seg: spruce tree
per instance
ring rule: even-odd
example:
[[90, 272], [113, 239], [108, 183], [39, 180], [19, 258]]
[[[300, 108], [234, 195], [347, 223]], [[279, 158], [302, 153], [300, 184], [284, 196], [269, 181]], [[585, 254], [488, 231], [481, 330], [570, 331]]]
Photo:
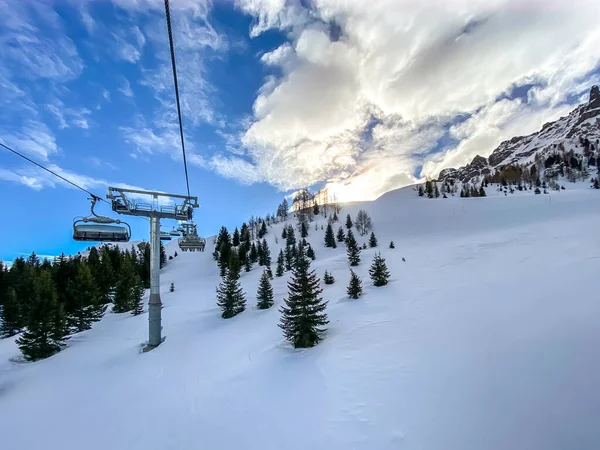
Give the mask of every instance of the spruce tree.
[[130, 258], [124, 258], [119, 278], [116, 285], [113, 302], [113, 312], [117, 313], [121, 313], [129, 311], [133, 308], [135, 299], [134, 294], [134, 290], [138, 282], [138, 277], [133, 268]]
[[261, 276], [258, 288], [257, 295], [257, 309], [267, 309], [274, 305], [274, 297], [269, 274], [266, 269]]
[[340, 226], [337, 233], [337, 241], [340, 242], [344, 242], [345, 240], [345, 235], [342, 227]]
[[4, 338], [13, 336], [21, 331], [21, 326], [23, 322], [23, 318], [21, 316], [21, 308], [17, 296], [16, 290], [12, 286], [7, 288], [6, 295], [1, 308], [0, 323], [0, 338]]
[[383, 259], [380, 253], [375, 255], [371, 266], [369, 272], [373, 285], [378, 287], [388, 284], [390, 274], [387, 268], [384, 257]]
[[166, 266], [167, 260], [165, 249], [161, 241], [160, 246], [160, 268], [164, 268], [163, 267], [165, 264]]
[[49, 272], [44, 270], [38, 276], [35, 282], [34, 295], [31, 299], [30, 311], [25, 330], [16, 342], [25, 359], [29, 362], [49, 357], [58, 352], [64, 347], [68, 332], [63, 307], [58, 303], [55, 285]]
[[311, 247], [309, 243], [306, 250], [306, 256], [312, 260], [314, 261], [316, 258], [315, 252], [314, 251], [312, 247]]
[[335, 210], [332, 218], [332, 220], [334, 223], [338, 221], [339, 219], [336, 211]]
[[262, 244], [262, 243], [259, 239], [257, 242], [256, 249], [257, 247], [258, 264], [259, 266], [263, 266], [264, 264], [264, 250]]
[[143, 285], [138, 278], [133, 288], [132, 293], [132, 300], [131, 311], [132, 315], [136, 316], [142, 314], [144, 305], [143, 301], [143, 297], [145, 290]]
[[285, 270], [288, 271], [292, 269], [292, 265], [294, 260], [294, 252], [295, 246], [287, 246], [285, 252]]
[[240, 242], [249, 242], [250, 240], [250, 234], [249, 230], [248, 225], [244, 222], [241, 227], [240, 234]]
[[394, 249], [395, 247], [395, 245], [393, 241], [391, 241], [389, 245], [390, 250], [391, 249]]
[[246, 257], [244, 263], [244, 269], [246, 272], [250, 272], [252, 268], [252, 262], [250, 258], [248, 257]]
[[284, 261], [284, 254], [282, 249], [281, 249], [277, 259], [277, 263], [275, 275], [279, 277], [283, 276], [285, 270]]
[[282, 230], [282, 234], [281, 235], [282, 239], [286, 239], [287, 237], [287, 226], [284, 226]]
[[288, 284], [288, 297], [285, 301], [285, 305], [281, 307], [280, 311], [282, 315], [279, 326], [283, 331], [285, 338], [296, 348], [305, 348], [312, 347], [320, 342], [325, 331], [323, 327], [329, 323], [325, 311], [327, 304], [320, 296], [322, 290], [319, 286], [319, 280], [314, 271], [310, 271], [310, 260], [300, 251], [294, 266], [292, 277]]
[[307, 226], [305, 222], [302, 222], [301, 225], [301, 236], [302, 238], [306, 238], [308, 235], [308, 230]]
[[369, 246], [372, 248], [377, 247], [378, 243], [378, 242], [375, 236], [374, 232], [371, 232], [370, 238], [369, 241]]
[[368, 248], [366, 243], [363, 243], [362, 245], [362, 249], [365, 250]]
[[347, 288], [347, 294], [350, 299], [357, 299], [361, 296], [363, 292], [362, 287], [362, 282], [360, 278], [356, 274], [352, 269], [351, 272], [351, 276], [349, 284]]
[[231, 276], [235, 276], [238, 280], [240, 278], [241, 268], [242, 270], [242, 265], [238, 255], [236, 251], [231, 251], [230, 255], [230, 259], [228, 264], [228, 268]]
[[336, 248], [337, 246], [333, 229], [330, 223], [327, 226], [325, 233], [325, 247], [332, 248]]
[[227, 268], [225, 275], [217, 288], [217, 303], [222, 311], [222, 317], [225, 319], [231, 318], [245, 310], [245, 296], [239, 281], [239, 275], [228, 269]]
[[267, 233], [268, 232], [266, 224], [266, 223], [263, 219], [258, 235], [259, 238], [263, 238]]
[[218, 263], [220, 270], [220, 276], [224, 276], [226, 270], [228, 266], [230, 259], [232, 253], [235, 253], [230, 244], [228, 240], [223, 240], [219, 247], [219, 259]]
[[270, 250], [267, 242], [264, 238], [261, 246], [263, 251], [263, 264], [266, 268], [267, 271], [270, 278], [273, 279], [273, 276], [271, 268], [271, 262], [272, 264]]
[[294, 229], [292, 225], [289, 225], [288, 228], [286, 235], [286, 246], [292, 246], [296, 244], [296, 241]]
[[335, 280], [332, 274], [326, 270], [324, 274], [323, 279], [324, 283], [327, 285], [333, 284], [335, 281]]
[[252, 263], [256, 263], [258, 260], [258, 253], [257, 248], [254, 242], [253, 241], [250, 249], [249, 258]]
[[349, 229], [346, 237], [347, 253], [348, 259], [350, 266], [357, 266], [360, 262], [360, 249], [357, 243], [351, 230]]
[[352, 220], [350, 214], [347, 214], [346, 223], [346, 227], [349, 231], [351, 229], [353, 225]]
[[76, 276], [69, 286], [69, 292], [73, 307], [67, 316], [67, 322], [72, 332], [79, 332], [87, 330], [91, 328], [93, 322], [101, 319], [106, 309], [106, 305], [101, 302], [101, 294], [98, 288], [87, 264], [79, 264]]
[[238, 247], [240, 244], [240, 234], [237, 227], [236, 227], [233, 234], [232, 240], [232, 244], [234, 247]]

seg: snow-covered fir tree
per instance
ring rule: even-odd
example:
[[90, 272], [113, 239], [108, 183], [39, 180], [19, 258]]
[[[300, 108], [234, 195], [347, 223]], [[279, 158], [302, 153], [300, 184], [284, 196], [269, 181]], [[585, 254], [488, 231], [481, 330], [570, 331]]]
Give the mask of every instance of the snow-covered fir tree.
[[395, 245], [393, 241], [391, 241], [389, 245], [390, 250], [391, 249], [394, 249], [395, 247]]
[[357, 266], [360, 262], [360, 253], [361, 251], [355, 238], [351, 230], [349, 229], [346, 237], [347, 253], [348, 259], [350, 266]]
[[306, 256], [312, 260], [314, 261], [316, 259], [316, 255], [311, 245], [309, 243], [306, 249]]
[[343, 228], [340, 226], [337, 233], [337, 242], [344, 242], [345, 240], [345, 234]]
[[377, 247], [378, 243], [378, 242], [374, 233], [375, 232], [371, 232], [370, 238], [369, 241], [369, 246], [372, 248]]
[[101, 303], [100, 292], [89, 268], [87, 264], [78, 264], [77, 269], [77, 273], [73, 281], [69, 284], [68, 291], [71, 301], [72, 308], [67, 317], [67, 322], [72, 332], [79, 332], [87, 330], [92, 327], [92, 323], [101, 319], [105, 311], [107, 306]]
[[325, 247], [332, 248], [336, 248], [337, 246], [335, 236], [331, 225], [330, 222], [327, 226], [325, 233]]
[[352, 228], [353, 224], [350, 214], [347, 214], [346, 221], [346, 223], [345, 224], [347, 229], [350, 230]]
[[232, 256], [232, 263], [229, 268], [226, 269], [225, 275], [217, 288], [217, 303], [222, 311], [222, 317], [226, 319], [231, 318], [245, 310], [246, 301], [244, 293], [239, 281], [240, 274], [238, 266], [233, 260], [236, 257]]
[[300, 230], [301, 236], [302, 238], [306, 238], [308, 235], [308, 228], [305, 222], [301, 222]]
[[284, 256], [283, 249], [281, 249], [277, 259], [277, 263], [275, 275], [279, 277], [283, 276], [285, 269], [285, 261]]
[[285, 338], [296, 348], [304, 348], [313, 347], [321, 341], [326, 330], [324, 326], [329, 323], [325, 311], [327, 304], [320, 296], [322, 290], [319, 286], [319, 280], [314, 271], [310, 271], [310, 261], [301, 249], [295, 262], [291, 279], [288, 283], [288, 296], [285, 300], [285, 305], [281, 307], [280, 311], [282, 315], [279, 326], [283, 331]]
[[265, 270], [261, 276], [257, 292], [257, 309], [267, 309], [274, 305], [274, 299], [273, 290], [270, 280], [271, 278], [267, 270]]
[[16, 342], [25, 359], [29, 361], [33, 361], [49, 357], [60, 351], [65, 345], [68, 334], [68, 327], [62, 305], [58, 303], [56, 289], [50, 271], [44, 270], [37, 276], [34, 289], [34, 296], [30, 299], [29, 314], [27, 318], [25, 331], [21, 335]]
[[334, 276], [329, 272], [326, 270], [323, 277], [323, 280], [326, 285], [334, 284], [335, 280]]
[[361, 279], [358, 276], [353, 270], [350, 270], [351, 276], [349, 284], [347, 288], [347, 294], [350, 299], [357, 299], [361, 296], [363, 292]]
[[385, 260], [379, 253], [374, 256], [373, 261], [369, 270], [369, 274], [373, 283], [373, 285], [378, 287], [388, 284], [390, 276]]
[[143, 298], [144, 293], [145, 289], [140, 279], [134, 287], [133, 292], [133, 302], [131, 311], [132, 315], [136, 316], [143, 313], [143, 305], [144, 307]]

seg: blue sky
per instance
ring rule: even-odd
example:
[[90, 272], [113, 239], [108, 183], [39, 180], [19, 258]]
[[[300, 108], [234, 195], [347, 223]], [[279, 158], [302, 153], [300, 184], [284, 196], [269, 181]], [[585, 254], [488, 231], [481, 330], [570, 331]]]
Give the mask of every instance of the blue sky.
[[[543, 9], [534, 1], [463, 2], [461, 7], [435, 0], [424, 6], [405, 0], [358, 1], [242, 0], [231, 1], [173, 0], [171, 4], [192, 195], [198, 195], [201, 206], [195, 217], [202, 235], [213, 235], [222, 224], [232, 227], [253, 215], [273, 212], [284, 195], [304, 186], [327, 186], [340, 200], [366, 200], [438, 172], [443, 168], [465, 164], [477, 154], [488, 155], [501, 140], [537, 130], [542, 123], [560, 117], [584, 99], [592, 83], [597, 83], [600, 42], [597, 31], [598, 11], [593, 2], [575, 1], [567, 10], [557, 2]], [[163, 5], [162, 0], [0, 0], [0, 12], [5, 20], [0, 25], [0, 141], [55, 170], [102, 197], [110, 184], [181, 193], [185, 190]], [[47, 255], [76, 251], [86, 246], [71, 241], [72, 218], [88, 213], [89, 204], [84, 193], [69, 187], [4, 150], [0, 152], [0, 189], [3, 213], [0, 228], [0, 259], [9, 260], [32, 251]], [[145, 239], [149, 230], [146, 221], [132, 219], [133, 239]], [[98, 210], [110, 214], [107, 204]]]

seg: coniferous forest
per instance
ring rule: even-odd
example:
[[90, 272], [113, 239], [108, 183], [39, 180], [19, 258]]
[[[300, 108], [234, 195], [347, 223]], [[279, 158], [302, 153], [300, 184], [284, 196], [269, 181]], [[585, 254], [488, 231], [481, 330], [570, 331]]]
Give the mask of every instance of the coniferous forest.
[[[137, 315], [143, 312], [142, 296], [150, 284], [150, 249], [148, 243], [143, 242], [124, 251], [116, 246], [91, 247], [87, 255], [67, 256], [63, 254], [51, 261], [47, 259], [41, 260], [34, 252], [27, 258], [20, 257], [15, 259], [10, 267], [0, 262], [0, 338], [6, 338], [22, 333], [16, 342], [25, 359], [32, 361], [48, 357], [60, 351], [65, 345], [70, 335], [87, 330], [103, 317], [109, 303], [113, 304], [113, 312]], [[164, 249], [161, 244], [161, 266], [166, 263]]]

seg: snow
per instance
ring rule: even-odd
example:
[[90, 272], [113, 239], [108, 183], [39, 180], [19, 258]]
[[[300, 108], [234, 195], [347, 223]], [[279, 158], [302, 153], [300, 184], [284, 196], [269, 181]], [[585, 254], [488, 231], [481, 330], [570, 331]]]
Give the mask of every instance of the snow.
[[[309, 238], [318, 256], [313, 265], [320, 277], [326, 268], [334, 274], [337, 283], [324, 287], [330, 322], [327, 338], [315, 348], [295, 351], [287, 346], [277, 325], [288, 276], [274, 279], [275, 307], [263, 312], [255, 309], [255, 294], [261, 272], [257, 267], [240, 278], [247, 294], [248, 310], [231, 320], [221, 320], [215, 301], [215, 288], [219, 280], [210, 238], [205, 253], [182, 252], [161, 271], [165, 343], [149, 353], [140, 353], [140, 345], [147, 337], [147, 316], [109, 314], [91, 330], [72, 337], [66, 350], [47, 360], [29, 364], [13, 362], [19, 354], [13, 339], [0, 340], [0, 435], [3, 449], [165, 450], [170, 449], [405, 449], [424, 450], [585, 449], [600, 448], [600, 351], [600, 309], [596, 283], [600, 267], [600, 194], [592, 189], [568, 190], [548, 195], [492, 196], [485, 198], [423, 199], [408, 188], [389, 193], [375, 201], [343, 207], [340, 222], [363, 207], [372, 217], [381, 252], [392, 274], [391, 285], [375, 289], [368, 279], [368, 268], [375, 250], [364, 250], [357, 272], [363, 279], [365, 294], [359, 300], [347, 300], [345, 290], [350, 277], [343, 245], [334, 250], [323, 248], [324, 231], [310, 227]], [[280, 224], [270, 227], [267, 236], [274, 263], [282, 242]], [[167, 254], [172, 254], [177, 243], [168, 243]], [[168, 293], [170, 282], [175, 282], [175, 293]], [[360, 245], [369, 238], [356, 236]], [[387, 249], [391, 239], [397, 248]]]

